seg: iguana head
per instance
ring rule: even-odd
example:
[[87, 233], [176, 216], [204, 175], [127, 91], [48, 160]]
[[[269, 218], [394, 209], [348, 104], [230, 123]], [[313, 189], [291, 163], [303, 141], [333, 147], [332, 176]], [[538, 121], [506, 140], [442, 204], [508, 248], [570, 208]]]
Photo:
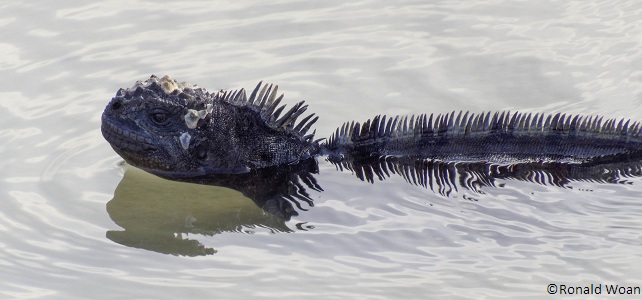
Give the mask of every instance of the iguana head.
[[200, 167], [198, 157], [201, 161], [207, 157], [207, 151], [198, 145], [198, 128], [209, 116], [213, 109], [212, 101], [209, 92], [190, 84], [174, 80], [166, 76], [159, 78], [153, 75], [148, 80], [136, 82], [131, 88], [120, 89], [108, 104], [103, 113], [101, 130], [103, 135], [113, 148], [120, 155], [130, 164], [150, 171], [179, 173], [184, 172], [192, 174]]
[[278, 106], [283, 96], [276, 98], [277, 86], [259, 84], [248, 100], [244, 90], [212, 93], [191, 84], [178, 82], [166, 76], [161, 78], [152, 75], [148, 80], [136, 82], [131, 88], [120, 89], [106, 107], [102, 117], [102, 134], [116, 152], [130, 164], [155, 174], [167, 177], [190, 177], [209, 174], [227, 174], [247, 172], [252, 169], [294, 163], [312, 156], [318, 151], [318, 142], [313, 140], [314, 134], [305, 133], [316, 120], [312, 114], [294, 126], [295, 119], [304, 112], [306, 107], [301, 101], [279, 118], [284, 106]]

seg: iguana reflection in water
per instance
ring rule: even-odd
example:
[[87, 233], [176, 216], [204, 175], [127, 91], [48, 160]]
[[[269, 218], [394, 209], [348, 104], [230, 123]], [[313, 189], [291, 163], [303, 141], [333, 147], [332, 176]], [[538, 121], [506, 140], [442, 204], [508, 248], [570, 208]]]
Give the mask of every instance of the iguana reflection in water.
[[[108, 204], [108, 211], [114, 222], [123, 227], [125, 231], [109, 231], [106, 237], [120, 244], [168, 254], [192, 256], [214, 254], [216, 250], [204, 246], [196, 240], [185, 238], [189, 235], [212, 235], [224, 232], [247, 232], [259, 227], [268, 229], [273, 232], [290, 232], [294, 230], [309, 230], [311, 226], [301, 222], [289, 226], [285, 223], [301, 211], [306, 211], [314, 206], [310, 192], [319, 193], [324, 191], [314, 176], [318, 173], [317, 161], [311, 158], [297, 164], [269, 168], [247, 173], [184, 178], [179, 182], [161, 179], [130, 167], [126, 168], [125, 176], [114, 193], [114, 197]], [[454, 192], [482, 193], [485, 188], [497, 188], [500, 182], [516, 180], [564, 188], [577, 181], [592, 182], [600, 184], [627, 184], [627, 178], [642, 176], [642, 161], [636, 160], [579, 164], [563, 163], [523, 163], [503, 165], [479, 162], [451, 163], [429, 160], [417, 160], [389, 157], [381, 157], [355, 161], [343, 161], [335, 164], [337, 169], [350, 172], [360, 180], [375, 183], [393, 176], [401, 176], [407, 183], [423, 188], [427, 188], [447, 198]]]
[[[107, 210], [113, 221], [125, 229], [106, 232], [108, 238], [120, 244], [168, 254], [192, 256], [212, 254], [217, 251], [207, 248], [197, 241], [186, 238], [188, 234], [213, 235], [225, 232], [250, 232], [256, 227], [267, 228], [273, 232], [288, 232], [293, 231], [284, 223], [297, 213], [293, 204], [303, 211], [314, 205], [307, 189], [322, 191], [312, 174], [318, 173], [317, 164], [313, 158], [293, 165], [268, 168], [249, 173], [185, 178], [180, 182], [162, 179], [126, 165], [124, 177], [114, 192], [114, 198], [107, 204]], [[305, 223], [294, 224], [299, 231], [309, 229]]]

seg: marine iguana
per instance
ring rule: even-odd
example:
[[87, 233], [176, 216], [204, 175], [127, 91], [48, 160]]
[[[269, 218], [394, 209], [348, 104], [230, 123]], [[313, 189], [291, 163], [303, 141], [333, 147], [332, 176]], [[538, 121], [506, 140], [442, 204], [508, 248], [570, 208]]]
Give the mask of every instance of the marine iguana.
[[302, 100], [286, 111], [276, 85], [259, 83], [248, 98], [244, 89], [211, 92], [192, 84], [177, 81], [166, 76], [159, 78], [153, 75], [148, 80], [136, 82], [131, 88], [120, 89], [104, 110], [101, 129], [103, 135], [117, 153], [132, 165], [165, 178], [174, 179], [219, 174], [238, 174], [264, 168], [296, 163], [320, 155], [326, 155], [332, 163], [383, 157], [402, 157], [421, 160], [426, 159], [448, 162], [524, 163], [533, 162], [553, 162], [578, 164], [605, 161], [609, 162], [642, 157], [642, 127], [639, 122], [562, 114], [529, 114], [502, 112], [473, 114], [468, 112], [400, 117], [377, 116], [363, 123], [355, 122], [344, 123], [328, 140], [314, 138], [315, 133], [307, 133], [318, 118], [313, 113], [295, 122], [308, 109]]

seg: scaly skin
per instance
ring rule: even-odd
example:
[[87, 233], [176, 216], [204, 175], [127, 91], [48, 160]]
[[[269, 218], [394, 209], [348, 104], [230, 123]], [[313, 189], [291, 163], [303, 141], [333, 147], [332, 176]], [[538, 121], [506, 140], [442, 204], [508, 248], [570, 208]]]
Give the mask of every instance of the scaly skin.
[[473, 114], [452, 112], [451, 114], [437, 115], [425, 115], [389, 118], [378, 116], [364, 123], [347, 123], [340, 127], [327, 143], [321, 145], [323, 154], [327, 154], [333, 162], [371, 157], [405, 157], [417, 159], [429, 159], [447, 162], [487, 162], [501, 164], [507, 164], [531, 162], [558, 162], [578, 164], [592, 162], [610, 162], [633, 159], [642, 157], [642, 126], [638, 123], [623, 119], [619, 120], [561, 114], [550, 115], [542, 114], [525, 114], [504, 112]]

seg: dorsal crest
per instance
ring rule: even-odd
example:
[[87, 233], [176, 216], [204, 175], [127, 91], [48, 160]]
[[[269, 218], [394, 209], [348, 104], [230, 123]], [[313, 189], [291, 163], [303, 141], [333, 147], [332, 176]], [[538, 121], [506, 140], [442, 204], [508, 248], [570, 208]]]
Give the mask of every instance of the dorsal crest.
[[279, 130], [287, 130], [308, 141], [313, 141], [314, 133], [306, 135], [311, 126], [319, 119], [313, 114], [308, 115], [295, 125], [296, 119], [306, 111], [308, 106], [304, 105], [304, 101], [298, 102], [291, 108], [287, 112], [283, 113], [286, 105], [279, 105], [282, 100], [284, 95], [282, 94], [277, 97], [278, 91], [278, 85], [269, 84], [265, 84], [261, 81], [256, 86], [248, 98], [244, 89], [228, 91], [222, 91], [215, 95], [215, 101], [223, 101], [238, 106], [246, 107], [258, 113], [265, 124], [274, 129]]

